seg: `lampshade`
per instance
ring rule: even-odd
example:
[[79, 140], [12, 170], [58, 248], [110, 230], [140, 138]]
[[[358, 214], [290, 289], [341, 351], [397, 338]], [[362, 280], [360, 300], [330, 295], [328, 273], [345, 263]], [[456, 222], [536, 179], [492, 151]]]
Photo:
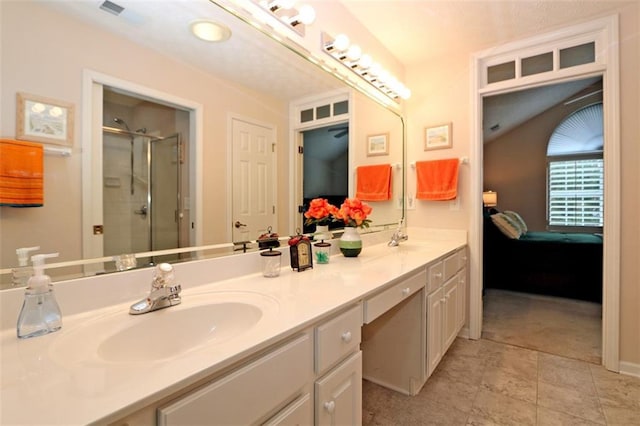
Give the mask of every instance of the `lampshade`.
[[492, 191], [485, 191], [487, 192], [483, 192], [483, 202], [485, 206], [487, 206], [492, 207], [497, 205], [497, 193]]

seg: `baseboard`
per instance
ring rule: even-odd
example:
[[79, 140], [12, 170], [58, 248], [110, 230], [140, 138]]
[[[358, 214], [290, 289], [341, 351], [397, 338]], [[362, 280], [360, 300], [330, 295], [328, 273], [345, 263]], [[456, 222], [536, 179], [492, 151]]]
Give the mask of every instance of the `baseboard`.
[[622, 374], [632, 376], [639, 378], [640, 378], [640, 364], [632, 363], [630, 362], [620, 361], [619, 365], [620, 369], [620, 374]]
[[460, 331], [457, 336], [463, 338], [469, 339], [470, 333], [469, 327], [465, 325]]

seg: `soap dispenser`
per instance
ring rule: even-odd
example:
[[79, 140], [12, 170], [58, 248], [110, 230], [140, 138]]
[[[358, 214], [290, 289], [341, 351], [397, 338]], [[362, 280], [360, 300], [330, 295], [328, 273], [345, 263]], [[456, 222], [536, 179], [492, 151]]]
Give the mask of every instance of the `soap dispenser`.
[[23, 287], [27, 285], [29, 280], [33, 273], [33, 269], [28, 266], [29, 256], [29, 252], [38, 250], [41, 248], [38, 246], [34, 247], [28, 247], [20, 248], [16, 249], [16, 253], [18, 258], [18, 268], [12, 268], [12, 286], [18, 286]]
[[27, 338], [34, 337], [50, 333], [59, 330], [62, 326], [61, 312], [54, 295], [50, 277], [43, 274], [45, 258], [57, 257], [58, 253], [40, 254], [31, 257], [34, 271], [34, 275], [29, 279], [22, 308], [19, 315], [17, 323], [17, 338]]

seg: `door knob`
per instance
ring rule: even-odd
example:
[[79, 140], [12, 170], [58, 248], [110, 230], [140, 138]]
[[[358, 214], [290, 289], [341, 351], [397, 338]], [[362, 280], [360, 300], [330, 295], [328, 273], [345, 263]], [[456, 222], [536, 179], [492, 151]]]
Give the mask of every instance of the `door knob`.
[[246, 227], [247, 225], [240, 222], [241, 221], [236, 221], [234, 225], [236, 229], [237, 228]]

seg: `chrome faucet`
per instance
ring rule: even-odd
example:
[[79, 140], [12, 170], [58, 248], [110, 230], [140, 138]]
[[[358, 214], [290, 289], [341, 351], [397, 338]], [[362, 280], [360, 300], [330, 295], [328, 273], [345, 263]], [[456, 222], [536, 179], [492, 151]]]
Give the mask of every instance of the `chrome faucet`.
[[150, 292], [148, 297], [137, 302], [131, 305], [129, 312], [132, 315], [142, 314], [165, 308], [176, 305], [181, 303], [181, 286], [178, 284], [174, 284], [175, 279], [172, 265], [165, 263], [161, 263], [155, 268]]
[[398, 224], [396, 231], [392, 234], [391, 239], [388, 243], [389, 248], [390, 247], [394, 247], [398, 246], [400, 242], [409, 240], [408, 239], [408, 235], [402, 231], [402, 227], [404, 219], [401, 219]]

